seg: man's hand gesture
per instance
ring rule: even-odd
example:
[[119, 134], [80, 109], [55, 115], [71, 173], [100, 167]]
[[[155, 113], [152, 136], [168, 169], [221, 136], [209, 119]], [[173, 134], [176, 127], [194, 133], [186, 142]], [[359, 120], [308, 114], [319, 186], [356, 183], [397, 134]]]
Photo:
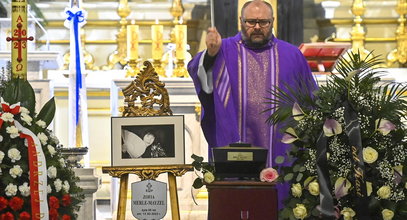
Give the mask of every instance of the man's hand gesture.
[[208, 28], [208, 31], [206, 39], [207, 52], [209, 56], [216, 56], [219, 51], [220, 48], [222, 43], [221, 36], [214, 26], [210, 28]]

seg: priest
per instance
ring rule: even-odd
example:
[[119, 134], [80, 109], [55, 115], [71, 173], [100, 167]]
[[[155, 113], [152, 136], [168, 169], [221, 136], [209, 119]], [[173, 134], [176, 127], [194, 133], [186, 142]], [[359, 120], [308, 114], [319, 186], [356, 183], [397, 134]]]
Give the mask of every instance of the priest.
[[[199, 98], [202, 105], [201, 124], [204, 134], [209, 146], [209, 153], [213, 147], [225, 146], [235, 142], [245, 142], [268, 149], [268, 166], [273, 166], [274, 158], [280, 155], [284, 156], [288, 146], [281, 142], [282, 135], [277, 126], [272, 126], [265, 122], [271, 113], [261, 113], [272, 106], [266, 103], [268, 98], [274, 98], [269, 91], [286, 84], [295, 89], [301, 87], [309, 88], [309, 92], [317, 88], [306, 60], [298, 48], [273, 36], [272, 32], [274, 19], [272, 7], [269, 3], [259, 0], [254, 0], [244, 4], [241, 10], [241, 32], [233, 37], [222, 39], [215, 27], [209, 28], [206, 40], [207, 49], [197, 54], [188, 64], [188, 70], [193, 80]], [[280, 199], [285, 196], [279, 195]], [[209, 156], [211, 161], [211, 152]]]

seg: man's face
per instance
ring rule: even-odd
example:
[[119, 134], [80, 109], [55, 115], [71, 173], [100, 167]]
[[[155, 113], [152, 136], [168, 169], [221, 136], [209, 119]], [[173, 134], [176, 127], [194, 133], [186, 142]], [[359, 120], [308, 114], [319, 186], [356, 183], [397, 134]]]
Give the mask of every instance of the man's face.
[[154, 135], [150, 134], [152, 133], [148, 133], [143, 137], [143, 141], [147, 144], [147, 146], [151, 145], [154, 141], [155, 139]]
[[259, 47], [263, 46], [267, 44], [272, 34], [273, 22], [274, 18], [272, 16], [272, 12], [269, 7], [264, 4], [249, 4], [245, 9], [242, 15], [241, 20], [241, 27], [243, 39], [247, 45], [254, 47]]

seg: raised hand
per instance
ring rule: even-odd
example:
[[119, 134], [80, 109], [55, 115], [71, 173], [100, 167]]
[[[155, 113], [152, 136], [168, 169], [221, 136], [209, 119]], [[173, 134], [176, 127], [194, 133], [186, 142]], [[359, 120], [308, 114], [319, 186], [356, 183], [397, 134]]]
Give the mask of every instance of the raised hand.
[[214, 56], [218, 53], [222, 43], [221, 36], [215, 27], [211, 27], [207, 29], [209, 30], [208, 31], [207, 35], [206, 40], [207, 51], [209, 56]]

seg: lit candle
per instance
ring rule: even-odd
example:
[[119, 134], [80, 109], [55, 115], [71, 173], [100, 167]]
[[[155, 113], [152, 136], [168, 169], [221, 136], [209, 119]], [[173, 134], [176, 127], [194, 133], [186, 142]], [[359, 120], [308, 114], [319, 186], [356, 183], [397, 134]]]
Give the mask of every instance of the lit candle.
[[138, 59], [138, 37], [139, 29], [138, 25], [135, 25], [133, 20], [131, 25], [127, 25], [127, 58], [131, 60], [134, 60]]
[[180, 59], [184, 60], [185, 58], [186, 49], [187, 39], [187, 26], [182, 24], [182, 17], [180, 20], [180, 24], [176, 25], [175, 26], [175, 32], [176, 50], [176, 59], [180, 60]]
[[152, 37], [152, 56], [153, 60], [161, 60], [163, 52], [163, 25], [159, 25], [158, 23], [158, 19], [156, 19], [156, 24], [152, 25], [151, 29]]

